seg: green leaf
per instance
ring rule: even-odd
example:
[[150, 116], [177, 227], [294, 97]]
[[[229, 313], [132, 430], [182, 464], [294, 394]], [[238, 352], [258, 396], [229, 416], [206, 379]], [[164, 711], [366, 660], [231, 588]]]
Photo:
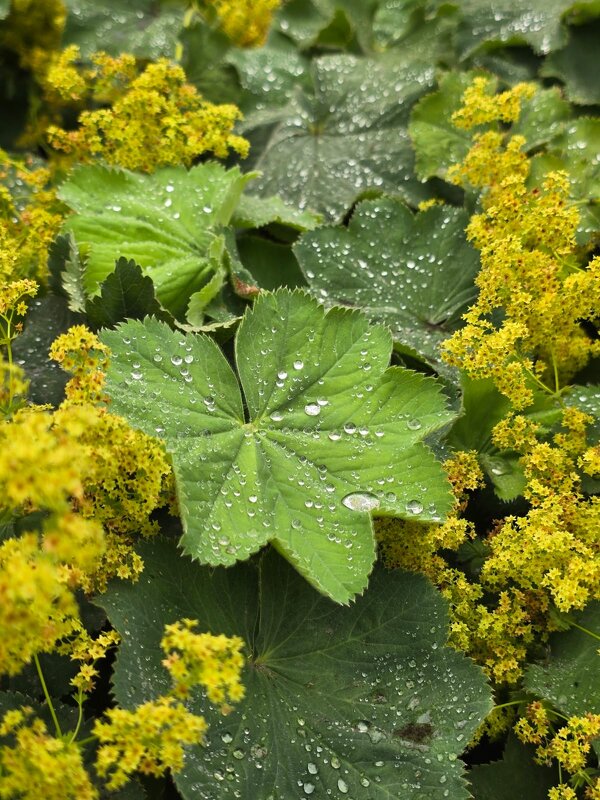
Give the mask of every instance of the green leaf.
[[90, 56], [100, 49], [116, 56], [124, 52], [132, 53], [138, 57], [152, 59], [162, 56], [174, 56], [177, 35], [182, 25], [184, 9], [176, 4], [158, 3], [153, 0], [65, 0], [68, 11], [63, 45], [77, 44], [85, 56]]
[[477, 295], [474, 280], [479, 268], [478, 254], [466, 241], [464, 230], [470, 218], [465, 211], [446, 206], [436, 206], [415, 215], [402, 203], [393, 199], [364, 201], [358, 205], [347, 228], [323, 228], [304, 235], [293, 249], [315, 296], [323, 303], [354, 306], [364, 311], [371, 320], [389, 325], [395, 341], [437, 365], [440, 359], [439, 345], [461, 324], [461, 317]]
[[[511, 406], [510, 401], [498, 392], [491, 379], [479, 380], [471, 380], [463, 373], [461, 377], [462, 393], [462, 414], [452, 427], [447, 436], [447, 445], [456, 450], [474, 450], [478, 452], [480, 462], [498, 497], [505, 501], [513, 500], [522, 493], [525, 481], [518, 454], [511, 451], [501, 451], [492, 443], [492, 431], [495, 425], [509, 413]], [[526, 416], [548, 429], [560, 419], [560, 409], [546, 396], [540, 393], [535, 393], [535, 401], [527, 411]]]
[[463, 94], [475, 77], [482, 73], [473, 72], [450, 72], [441, 79], [438, 90], [422, 98], [415, 106], [410, 116], [409, 132], [416, 154], [416, 174], [422, 179], [434, 176], [445, 178], [450, 166], [462, 162], [472, 144], [469, 132], [455, 127], [451, 120], [452, 114], [460, 107]]
[[180, 31], [179, 39], [183, 50], [181, 64], [185, 71], [187, 80], [194, 85], [207, 100], [217, 103], [230, 103], [239, 104], [242, 94], [235, 71], [225, 60], [231, 49], [231, 42], [222, 31], [213, 28], [197, 15], [191, 24]]
[[431, 62], [441, 63], [446, 67], [455, 60], [453, 40], [459, 18], [458, 9], [448, 4], [436, 2], [432, 3], [422, 0], [383, 0], [378, 6], [373, 20], [374, 37], [376, 41], [376, 49], [398, 48], [405, 60], [420, 60], [426, 51]]
[[262, 197], [245, 194], [241, 196], [233, 217], [232, 223], [235, 227], [244, 228], [262, 228], [274, 222], [297, 231], [305, 231], [314, 229], [321, 220], [321, 216], [308, 211], [298, 209], [287, 204], [278, 197]]
[[592, 416], [593, 420], [592, 424], [587, 429], [587, 439], [590, 444], [596, 444], [600, 442], [600, 386], [596, 385], [584, 386], [573, 385], [564, 396], [564, 401], [567, 406], [574, 406], [578, 408], [582, 411]]
[[243, 264], [261, 288], [268, 290], [274, 290], [281, 287], [294, 288], [306, 286], [306, 282], [297, 261], [291, 248], [256, 236], [244, 236], [237, 241], [239, 255]]
[[272, 32], [266, 44], [260, 48], [236, 48], [229, 51], [226, 58], [227, 62], [236, 68], [243, 91], [240, 101], [240, 107], [244, 113], [250, 113], [262, 108], [285, 105], [291, 98], [297, 86], [309, 86], [309, 59], [299, 52], [294, 44], [287, 38], [276, 32]]
[[10, 8], [11, 0], [0, 0], [0, 19], [4, 18], [9, 14]]
[[[342, 216], [358, 197], [367, 191], [397, 194], [413, 205], [429, 196], [428, 190], [414, 175], [414, 159], [406, 128], [408, 113], [413, 103], [434, 79], [433, 65], [421, 62], [407, 66], [392, 53], [378, 59], [361, 59], [346, 55], [324, 57], [313, 61], [314, 95], [298, 92], [271, 133], [266, 148], [254, 165], [264, 173], [251, 190], [264, 196], [276, 194], [301, 209], [310, 208], [332, 219]], [[261, 119], [247, 120], [247, 127], [255, 127]]]
[[48, 266], [50, 273], [50, 286], [56, 294], [67, 298], [68, 309], [78, 314], [84, 312], [87, 298], [84, 282], [85, 276], [85, 265], [81, 257], [74, 238], [72, 234], [58, 236], [49, 248]]
[[562, 21], [563, 15], [574, 5], [573, 0], [531, 0], [526, 4], [509, 0], [462, 0], [460, 7], [462, 23], [459, 29], [458, 44], [463, 56], [466, 57], [483, 46], [519, 45], [528, 44], [538, 53], [544, 54], [563, 47], [567, 40], [566, 29]]
[[574, 617], [576, 624], [586, 629], [587, 633], [573, 626], [569, 631], [555, 634], [550, 639], [550, 651], [544, 663], [530, 665], [525, 675], [524, 685], [527, 690], [551, 702], [554, 707], [568, 716], [590, 713], [600, 713], [600, 658], [598, 654], [600, 634], [600, 602], [593, 600], [582, 613]]
[[555, 770], [534, 763], [535, 748], [524, 746], [514, 735], [510, 734], [501, 760], [487, 764], [476, 765], [469, 771], [469, 781], [474, 800], [514, 800], [519, 797], [529, 800], [547, 800], [548, 792], [556, 783]]
[[595, 74], [597, 60], [597, 45], [600, 35], [600, 22], [595, 22], [591, 25], [569, 28], [569, 42], [565, 47], [549, 55], [546, 59], [540, 71], [543, 76], [556, 77], [564, 82], [567, 95], [571, 102], [582, 105], [600, 104], [600, 87], [596, 79]]
[[48, 355], [52, 342], [71, 326], [82, 322], [82, 317], [70, 311], [64, 298], [50, 295], [31, 301], [27, 315], [23, 333], [15, 339], [12, 346], [15, 362], [21, 366], [30, 382], [28, 398], [34, 403], [58, 406], [64, 398], [64, 388], [68, 377], [55, 361], [50, 360]]
[[363, 49], [369, 49], [372, 37], [371, 22], [374, 10], [377, 5], [377, 0], [291, 0], [285, 3], [278, 16], [279, 29], [302, 48], [306, 48], [317, 45], [341, 48], [351, 43], [351, 39], [355, 34]]
[[436, 381], [400, 368], [386, 369], [391, 355], [391, 337], [383, 327], [370, 327], [366, 316], [337, 308], [326, 312], [304, 293], [281, 290], [273, 294], [262, 294], [246, 313], [236, 335], [235, 350], [241, 385], [213, 341], [203, 336], [183, 336], [154, 320], [131, 322], [101, 336], [113, 353], [106, 386], [113, 401], [111, 409], [151, 435], [160, 434], [172, 456], [184, 531], [181, 544], [185, 552], [208, 564], [231, 564], [254, 553], [270, 540], [316, 588], [343, 603], [365, 588], [376, 550], [369, 510], [385, 515], [439, 519], [451, 505], [447, 481], [438, 462], [420, 440], [452, 419]]
[[186, 800], [225, 800], [229, 798], [287, 800], [301, 797], [421, 800], [465, 800], [469, 797], [463, 777], [463, 764], [457, 758], [492, 704], [481, 670], [459, 653], [445, 646], [447, 631], [446, 604], [423, 576], [377, 570], [365, 595], [350, 608], [340, 608], [317, 594], [271, 550], [256, 564], [239, 564], [228, 570], [202, 568], [178, 556], [172, 544], [156, 539], [141, 546], [145, 569], [137, 585], [117, 581], [98, 599], [123, 637], [112, 682], [118, 703], [128, 708], [161, 694], [168, 684], [159, 644], [164, 625], [183, 617], [199, 620], [201, 630], [243, 637], [247, 662], [242, 677], [247, 695], [226, 718], [198, 697], [193, 701], [192, 710], [205, 715], [210, 725], [205, 746], [189, 748], [183, 770], [175, 775], [176, 785]]
[[76, 169], [60, 189], [60, 196], [76, 213], [65, 221], [64, 230], [74, 234], [82, 254], [86, 260], [85, 287], [89, 295], [97, 292], [101, 283], [114, 270], [116, 257], [134, 260], [153, 281], [159, 301], [176, 316], [182, 317], [192, 294], [202, 289], [218, 271], [221, 262], [213, 257], [213, 252], [219, 252], [219, 230], [229, 223], [244, 186], [254, 175], [242, 175], [237, 167], [227, 171], [217, 163], [209, 162], [187, 170], [182, 167], [161, 169], [151, 176], [97, 166], [87, 166]]
[[567, 123], [573, 115], [569, 103], [563, 99], [560, 90], [556, 87], [548, 89], [538, 89], [532, 98], [523, 102], [521, 115], [518, 120], [511, 128], [511, 135], [523, 135], [526, 140], [526, 150], [531, 151], [536, 150], [548, 143], [564, 132]]
[[144, 276], [140, 267], [133, 261], [129, 261], [125, 258], [120, 258], [116, 263], [114, 270], [101, 285], [99, 295], [88, 302], [86, 309], [89, 324], [95, 328], [110, 327], [129, 318], [134, 319], [142, 319], [146, 316], [153, 315], [160, 317], [166, 316], [156, 298], [153, 282], [148, 276]]
[[571, 185], [571, 198], [579, 204], [581, 220], [578, 230], [578, 243], [585, 244], [600, 228], [600, 161], [597, 156], [600, 151], [600, 119], [582, 117], [569, 124], [563, 134], [553, 141], [551, 149], [546, 153], [539, 154], [533, 158], [530, 179], [532, 185], [539, 185], [550, 170], [564, 170], [569, 174]]

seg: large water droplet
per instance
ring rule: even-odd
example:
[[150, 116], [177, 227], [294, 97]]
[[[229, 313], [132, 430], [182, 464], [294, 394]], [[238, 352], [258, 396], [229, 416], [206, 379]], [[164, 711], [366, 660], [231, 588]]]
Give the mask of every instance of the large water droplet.
[[304, 410], [307, 415], [312, 416], [318, 416], [321, 411], [321, 406], [317, 403], [310, 403], [305, 406]]
[[349, 509], [356, 511], [369, 511], [375, 509], [380, 505], [380, 501], [376, 496], [369, 493], [356, 492], [346, 495], [342, 500], [342, 504]]
[[422, 425], [421, 421], [417, 419], [411, 419], [406, 422], [408, 428], [413, 431], [421, 429]]

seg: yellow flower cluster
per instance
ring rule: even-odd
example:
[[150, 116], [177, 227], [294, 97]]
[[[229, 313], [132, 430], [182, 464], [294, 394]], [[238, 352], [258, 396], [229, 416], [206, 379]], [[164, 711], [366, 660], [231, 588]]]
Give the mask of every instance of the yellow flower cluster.
[[207, 698], [213, 703], [221, 706], [224, 711], [228, 711], [227, 700], [237, 702], [244, 697], [244, 689], [240, 679], [240, 673], [245, 661], [241, 652], [244, 642], [239, 636], [230, 637], [195, 632], [195, 628], [198, 624], [197, 620], [185, 619], [166, 626], [161, 646], [166, 656], [163, 664], [169, 672], [173, 681], [175, 695], [184, 698], [188, 696], [192, 688], [199, 685], [205, 688]]
[[521, 100], [532, 98], [536, 88], [531, 84], [519, 83], [510, 90], [496, 94], [491, 94], [490, 91], [494, 85], [489, 77], [476, 77], [463, 94], [463, 106], [452, 115], [452, 122], [459, 129], [470, 130], [476, 127], [498, 121], [505, 123], [512, 123], [517, 121], [521, 112]]
[[281, 0], [204, 0], [206, 6], [213, 9], [225, 34], [232, 42], [241, 47], [259, 47], [264, 44], [268, 35], [274, 13], [281, 4]]
[[171, 675], [173, 686], [170, 692], [132, 710], [112, 709], [107, 712], [104, 721], [96, 721], [93, 732], [100, 744], [95, 768], [102, 777], [109, 776], [107, 784], [110, 789], [118, 789], [125, 784], [133, 772], [159, 776], [169, 769], [176, 771], [183, 767], [185, 745], [201, 744], [207, 727], [205, 719], [188, 711], [182, 701], [188, 697], [193, 687], [202, 685], [209, 700], [221, 706], [222, 713], [227, 713], [230, 709], [225, 700], [238, 701], [245, 695], [240, 676], [244, 661], [241, 651], [243, 644], [242, 638], [196, 633], [194, 629], [198, 623], [194, 620], [185, 619], [166, 626], [161, 645], [166, 657], [163, 663]]
[[0, 800], [41, 800], [97, 800], [99, 796], [84, 766], [82, 753], [78, 744], [66, 738], [58, 738], [50, 735], [43, 720], [32, 718], [32, 710], [28, 707], [7, 712], [0, 724], [0, 736], [13, 738], [13, 742], [0, 746]]
[[[600, 715], [590, 713], [580, 716], [565, 717], [547, 708], [540, 701], [535, 701], [527, 707], [525, 715], [518, 720], [514, 727], [516, 734], [523, 743], [536, 745], [536, 759], [538, 763], [550, 766], [554, 761], [558, 762], [560, 768], [574, 776], [579, 776], [589, 785], [586, 797], [591, 798], [598, 798], [598, 784], [590, 779], [586, 772], [586, 767], [590, 753], [592, 741], [600, 736]], [[569, 795], [570, 788], [562, 784], [551, 791], [549, 797], [566, 798], [570, 796], [576, 799], [576, 794]], [[565, 720], [557, 730], [556, 720]]]
[[[1, 283], [27, 278], [31, 278], [43, 283], [47, 275], [48, 249], [58, 233], [63, 220], [63, 209], [56, 197], [56, 190], [50, 186], [53, 168], [29, 166], [25, 160], [17, 161], [0, 149], [0, 279]], [[27, 189], [26, 199], [14, 197], [12, 189], [17, 184]]]
[[194, 715], [172, 697], [160, 697], [156, 700], [145, 703], [131, 711], [119, 708], [109, 709], [106, 713], [106, 721], [96, 721], [93, 731], [100, 744], [96, 762], [96, 770], [101, 777], [110, 776], [107, 782], [108, 789], [118, 789], [125, 785], [135, 771], [148, 775], [160, 776], [168, 769], [175, 771], [182, 769], [184, 758], [184, 745], [201, 744], [207, 727], [205, 720], [201, 717]]
[[481, 579], [491, 589], [512, 585], [547, 596], [560, 611], [583, 608], [591, 599], [600, 597], [600, 542], [597, 533], [600, 522], [600, 504], [597, 497], [584, 498], [581, 492], [580, 477], [577, 469], [579, 458], [589, 452], [586, 443], [586, 427], [592, 418], [575, 408], [565, 408], [562, 414], [562, 430], [554, 436], [552, 443], [536, 439], [536, 427], [519, 416], [510, 416], [496, 427], [493, 437], [497, 445], [521, 451], [526, 484], [524, 495], [532, 507], [523, 517], [507, 517], [498, 526], [489, 540], [491, 553], [482, 568]]
[[70, 101], [79, 101], [85, 98], [109, 104], [101, 109], [81, 111], [78, 128], [68, 131], [56, 126], [49, 127], [46, 135], [51, 146], [74, 157], [80, 162], [87, 162], [98, 156], [109, 163], [130, 169], [151, 172], [162, 166], [184, 164], [188, 166], [200, 155], [209, 152], [220, 158], [226, 157], [231, 149], [244, 157], [248, 151], [248, 142], [232, 132], [234, 124], [240, 117], [240, 111], [233, 105], [216, 105], [205, 101], [193, 86], [187, 82], [183, 69], [164, 58], [149, 64], [139, 73], [134, 57], [126, 55], [114, 59], [102, 52], [93, 56], [93, 69], [78, 68], [79, 51], [72, 46], [61, 55], [49, 70], [45, 83], [47, 95]]
[[[473, 216], [467, 229], [468, 237], [480, 251], [482, 267], [476, 281], [479, 289], [478, 299], [464, 317], [467, 324], [451, 337], [445, 346], [444, 358], [450, 363], [464, 369], [474, 378], [492, 377], [498, 389], [510, 399], [517, 410], [532, 403], [534, 385], [553, 394], [594, 355], [600, 353], [600, 343], [587, 336], [581, 328], [580, 321], [600, 315], [600, 259], [594, 258], [584, 269], [579, 266], [575, 257], [575, 233], [579, 219], [576, 207], [569, 202], [569, 182], [565, 173], [549, 173], [541, 187], [532, 189], [528, 184], [530, 162], [523, 150], [526, 141], [520, 136], [508, 137], [496, 129], [474, 134], [473, 145], [464, 162], [452, 171], [453, 180], [461, 185], [484, 190], [482, 197], [483, 213]], [[462, 127], [468, 128], [485, 123], [516, 121], [522, 98], [531, 96], [532, 88], [521, 84], [502, 94], [490, 95], [490, 81], [480, 77], [465, 94], [463, 107], [452, 118]], [[502, 323], [491, 321], [500, 310]]]
[[77, 325], [71, 327], [67, 332], [61, 335], [53, 342], [49, 352], [50, 358], [59, 363], [64, 370], [72, 376], [66, 387], [66, 404], [97, 404], [107, 401], [103, 391], [105, 380], [104, 371], [108, 364], [108, 349], [85, 325]]
[[58, 647], [58, 651], [67, 655], [73, 660], [79, 662], [80, 667], [76, 676], [71, 679], [71, 684], [81, 693], [91, 692], [95, 685], [95, 679], [99, 676], [96, 667], [97, 662], [105, 657], [109, 649], [118, 645], [120, 638], [116, 631], [110, 631], [101, 633], [93, 639], [81, 624], [80, 624], [75, 636], [69, 642]]

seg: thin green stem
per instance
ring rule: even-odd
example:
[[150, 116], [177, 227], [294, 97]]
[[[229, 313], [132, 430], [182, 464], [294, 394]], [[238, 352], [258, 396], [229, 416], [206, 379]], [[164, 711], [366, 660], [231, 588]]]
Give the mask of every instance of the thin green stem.
[[560, 385], [558, 373], [558, 369], [555, 357], [552, 351], [552, 362], [553, 370], [555, 385], [555, 393], [560, 396]]
[[595, 639], [600, 641], [600, 635], [599, 635], [580, 625], [574, 622], [571, 622], [571, 626], [580, 630]]
[[51, 716], [55, 726], [57, 736], [62, 738], [62, 731], [49, 693], [37, 654], [33, 654], [34, 661], [47, 704], [49, 708]]
[[76, 700], [78, 705], [78, 718], [77, 723], [75, 729], [72, 734], [70, 741], [72, 744], [76, 739], [78, 734], [83, 720], [83, 692], [80, 687]]
[[493, 711], [507, 707], [523, 704], [527, 701], [523, 699], [520, 700], [516, 700], [497, 705], [494, 706], [492, 710]]

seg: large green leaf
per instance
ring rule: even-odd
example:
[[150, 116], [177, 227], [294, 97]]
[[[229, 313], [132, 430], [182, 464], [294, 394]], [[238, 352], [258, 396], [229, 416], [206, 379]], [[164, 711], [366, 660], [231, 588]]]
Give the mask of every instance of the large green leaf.
[[566, 632], [553, 634], [550, 644], [550, 651], [545, 662], [531, 665], [525, 674], [524, 685], [527, 690], [550, 701], [558, 710], [569, 716], [590, 713], [600, 713], [600, 657], [598, 653], [598, 640], [600, 636], [600, 602], [594, 601], [580, 614], [575, 617], [575, 623], [588, 631], [586, 632], [574, 626]]
[[567, 95], [574, 104], [591, 105], [600, 103], [600, 86], [595, 76], [597, 53], [597, 44], [600, 39], [600, 23], [596, 22], [589, 25], [570, 29], [569, 36], [569, 41], [566, 47], [549, 55], [546, 59], [541, 70], [541, 75], [556, 77], [564, 82]]
[[[391, 53], [379, 59], [362, 59], [351, 56], [331, 56], [318, 59], [313, 63], [314, 94], [297, 93], [271, 134], [265, 150], [254, 165], [264, 173], [251, 189], [263, 195], [279, 194], [288, 202], [323, 213], [331, 219], [341, 216], [362, 193], [384, 191], [399, 195], [413, 205], [429, 196], [427, 189], [414, 175], [414, 159], [406, 128], [409, 110], [416, 99], [434, 81], [433, 65], [423, 61], [407, 66]], [[249, 118], [247, 126], [255, 126], [258, 119]]]
[[63, 44], [78, 44], [84, 56], [89, 56], [101, 49], [115, 56], [125, 52], [132, 53], [140, 58], [155, 58], [175, 55], [176, 37], [182, 25], [184, 8], [176, 3], [158, 3], [154, 0], [66, 0], [68, 12]]
[[353, 798], [364, 800], [467, 800], [460, 754], [492, 704], [481, 670], [462, 655], [446, 647], [447, 621], [445, 604], [427, 580], [414, 574], [376, 571], [366, 594], [350, 608], [341, 608], [315, 592], [271, 550], [256, 564], [240, 564], [230, 569], [208, 570], [179, 557], [172, 544], [155, 540], [140, 549], [146, 567], [137, 585], [116, 581], [99, 600], [123, 638], [113, 678], [115, 698], [127, 708], [163, 693], [168, 684], [159, 644], [164, 625], [183, 617], [199, 620], [200, 629], [244, 638], [247, 661], [242, 677], [247, 697], [226, 718], [197, 697], [192, 709], [205, 715], [210, 725], [205, 746], [189, 748], [183, 770], [174, 777], [185, 800], [287, 800], [309, 796], [317, 800]]
[[181, 542], [185, 552], [209, 564], [231, 564], [248, 556], [270, 541], [320, 590], [343, 603], [364, 589], [374, 560], [374, 540], [370, 512], [429, 520], [441, 518], [449, 506], [448, 486], [440, 466], [420, 440], [452, 419], [436, 381], [397, 367], [388, 370], [392, 341], [385, 327], [371, 327], [365, 315], [337, 308], [327, 312], [304, 293], [284, 290], [260, 296], [251, 310], [247, 311], [236, 335], [236, 358], [244, 399], [232, 369], [211, 339], [204, 336], [183, 336], [155, 320], [130, 322], [102, 336], [113, 352], [107, 382], [113, 410], [147, 433], [161, 436], [172, 456], [184, 531]]
[[478, 764], [469, 771], [470, 787], [475, 800], [547, 800], [549, 789], [556, 784], [556, 775], [553, 769], [538, 764], [534, 762], [535, 748], [522, 745], [512, 733], [508, 738], [502, 759], [488, 764]]
[[202, 289], [218, 274], [221, 261], [222, 241], [218, 231], [228, 224], [245, 185], [253, 174], [242, 175], [237, 167], [227, 171], [218, 163], [211, 162], [195, 167], [189, 171], [182, 167], [162, 169], [151, 176], [97, 166], [78, 167], [60, 189], [60, 196], [76, 213], [65, 221], [65, 230], [72, 232], [82, 253], [86, 259], [85, 286], [88, 293], [95, 293], [102, 282], [115, 268], [115, 259], [122, 257], [133, 260], [152, 278], [159, 299], [165, 307], [180, 317], [184, 314], [192, 295]]
[[460, 323], [461, 317], [476, 296], [474, 280], [479, 268], [478, 254], [466, 241], [464, 231], [469, 219], [467, 212], [447, 206], [437, 206], [415, 215], [402, 203], [393, 199], [363, 201], [357, 207], [347, 228], [323, 228], [304, 235], [295, 246], [294, 250], [314, 294], [324, 303], [355, 306], [361, 309], [374, 321], [387, 324], [391, 329], [394, 341], [434, 363], [439, 364], [439, 345]]

